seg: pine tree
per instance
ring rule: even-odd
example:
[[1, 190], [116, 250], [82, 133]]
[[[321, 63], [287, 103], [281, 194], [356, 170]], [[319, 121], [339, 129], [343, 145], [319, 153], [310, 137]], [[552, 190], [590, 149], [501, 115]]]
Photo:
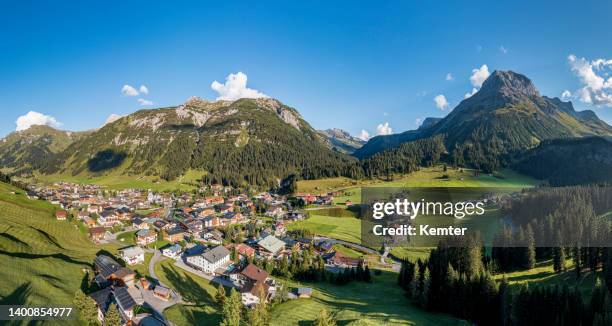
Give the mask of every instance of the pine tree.
[[363, 281], [370, 283], [372, 280], [372, 278], [370, 270], [368, 265], [366, 265], [363, 273]]
[[237, 291], [233, 288], [232, 288], [229, 296], [224, 302], [221, 313], [222, 319], [220, 325], [225, 326], [240, 326], [241, 316], [241, 309], [242, 307], [241, 298]]
[[315, 320], [313, 324], [313, 326], [336, 326], [336, 321], [333, 315], [329, 313], [326, 309], [322, 309], [319, 314]]
[[226, 292], [224, 286], [221, 284], [219, 284], [215, 297], [215, 300], [219, 307], [223, 307], [226, 299]]
[[105, 316], [105, 326], [121, 326], [122, 322], [121, 317], [117, 308], [115, 304], [111, 304], [108, 309]]
[[95, 301], [90, 297], [86, 295], [79, 289], [75, 293], [74, 297], [73, 302], [75, 306], [79, 311], [81, 320], [86, 325], [98, 325], [98, 310]]

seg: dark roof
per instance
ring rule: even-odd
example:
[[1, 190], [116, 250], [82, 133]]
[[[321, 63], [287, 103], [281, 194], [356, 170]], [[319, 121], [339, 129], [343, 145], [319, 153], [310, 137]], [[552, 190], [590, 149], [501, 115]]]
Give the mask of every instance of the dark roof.
[[209, 262], [214, 264], [230, 254], [229, 250], [223, 246], [218, 246], [202, 254], [203, 258]]
[[184, 231], [183, 229], [179, 227], [175, 227], [175, 228], [168, 230], [167, 233], [169, 235], [181, 234], [185, 232]]
[[127, 287], [120, 287], [115, 289], [113, 292], [115, 299], [120, 307], [123, 311], [129, 310], [135, 306], [137, 305], [133, 298], [132, 297], [127, 290]]
[[103, 311], [105, 311], [108, 306], [110, 302], [110, 297], [112, 292], [112, 288], [108, 287], [90, 294], [89, 296], [90, 296]]
[[108, 278], [116, 272], [122, 266], [110, 257], [103, 255], [97, 255], [94, 261], [94, 265], [96, 269], [104, 278]]
[[257, 267], [256, 265], [252, 264], [248, 264], [241, 272], [242, 275], [254, 281], [265, 281], [269, 276], [268, 272], [264, 270]]

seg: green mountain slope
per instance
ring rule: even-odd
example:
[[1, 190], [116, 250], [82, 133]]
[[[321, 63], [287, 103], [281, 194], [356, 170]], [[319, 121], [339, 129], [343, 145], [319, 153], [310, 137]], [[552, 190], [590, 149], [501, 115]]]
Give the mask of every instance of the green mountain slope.
[[48, 126], [42, 125], [35, 125], [25, 130], [11, 133], [0, 141], [0, 164], [4, 172], [10, 172], [18, 174], [23, 174], [28, 173], [34, 170], [45, 169], [49, 161], [53, 160], [54, 156], [66, 149], [69, 145], [87, 135], [89, 132], [74, 132], [58, 130]]
[[584, 138], [562, 139], [541, 142], [539, 146], [526, 152], [520, 160], [514, 164], [514, 168], [523, 173], [541, 179], [547, 180], [551, 185], [558, 186], [597, 183], [612, 184], [612, 142], [599, 137], [586, 137]]
[[354, 158], [331, 150], [323, 137], [306, 122], [295, 109], [289, 107], [274, 99], [243, 99], [232, 102], [224, 101], [210, 102], [197, 98], [192, 98], [183, 105], [152, 110], [141, 110], [111, 123], [70, 144], [62, 151], [45, 161], [45, 167], [42, 172], [89, 176], [108, 175], [155, 175], [170, 180], [182, 175], [191, 169], [205, 171], [205, 181], [237, 185], [247, 184], [271, 186], [292, 173], [298, 173], [305, 177], [336, 176], [345, 166], [355, 162]]
[[424, 128], [397, 135], [375, 137], [354, 154], [358, 157], [367, 157], [379, 151], [395, 146], [399, 143], [420, 138], [429, 137], [433, 135], [446, 135], [445, 143], [454, 160], [459, 164], [469, 164], [485, 170], [491, 170], [507, 164], [512, 155], [535, 146], [543, 140], [549, 139], [595, 135], [612, 135], [612, 128], [600, 119], [591, 111], [576, 112], [570, 102], [563, 102], [556, 98], [549, 98], [541, 95], [529, 79], [523, 75], [508, 71], [495, 71], [483, 84], [482, 88], [470, 98], [464, 100], [444, 118]]

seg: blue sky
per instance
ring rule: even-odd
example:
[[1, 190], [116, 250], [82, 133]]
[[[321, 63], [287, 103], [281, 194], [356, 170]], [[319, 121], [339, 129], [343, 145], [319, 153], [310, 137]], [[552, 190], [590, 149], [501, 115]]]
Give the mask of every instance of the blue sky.
[[[531, 78], [544, 96], [559, 96], [567, 89], [577, 109], [592, 109], [608, 122], [612, 122], [612, 91], [606, 83], [612, 62], [597, 66], [595, 59], [612, 60], [612, 27], [609, 23], [612, 1], [603, 1], [586, 4], [576, 2], [496, 1], [446, 3], [430, 1], [316, 1], [172, 2], [126, 1], [78, 2], [2, 1], [0, 12], [0, 126], [0, 137], [16, 129], [17, 118], [32, 110], [53, 117], [63, 129], [82, 130], [100, 127], [110, 114], [127, 114], [144, 107], [159, 107], [177, 105], [194, 95], [213, 100], [220, 95], [210, 88], [214, 79], [222, 83], [230, 73], [242, 72], [248, 76], [248, 87], [278, 99], [298, 109], [315, 128], [340, 127], [356, 135], [364, 128], [371, 136], [376, 134], [378, 125], [387, 123], [394, 133], [414, 129], [416, 120], [429, 116], [444, 116], [475, 87], [469, 79], [474, 69], [486, 64], [489, 72], [497, 69], [519, 71]], [[126, 97], [121, 91], [125, 84], [137, 88], [145, 84], [149, 93]], [[433, 99], [443, 94], [449, 107], [442, 111]], [[598, 85], [588, 73], [593, 72], [605, 82]], [[140, 106], [138, 98], [153, 102], [153, 106]], [[572, 54], [577, 57], [572, 63], [567, 57]], [[452, 74], [452, 80], [445, 80], [448, 73]], [[384, 133], [390, 128], [378, 128]]]

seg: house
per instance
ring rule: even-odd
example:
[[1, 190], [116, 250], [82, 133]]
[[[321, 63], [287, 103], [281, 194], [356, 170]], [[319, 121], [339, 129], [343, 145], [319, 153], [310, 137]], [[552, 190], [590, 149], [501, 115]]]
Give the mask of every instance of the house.
[[167, 301], [170, 299], [171, 295], [171, 290], [168, 288], [158, 285], [156, 285], [153, 291], [154, 295], [155, 296], [165, 301]]
[[162, 255], [170, 258], [175, 259], [179, 258], [182, 250], [181, 246], [178, 244], [173, 244], [175, 245], [164, 247], [166, 248], [162, 249]]
[[255, 249], [248, 245], [243, 243], [238, 243], [240, 244], [233, 244], [229, 246], [231, 246], [229, 249], [235, 248], [237, 254], [243, 258], [250, 258], [254, 257], [255, 253]]
[[257, 243], [259, 248], [259, 255], [266, 257], [273, 257], [279, 254], [285, 247], [285, 243], [272, 235], [268, 235]]
[[121, 317], [123, 324], [128, 324], [134, 316], [134, 309], [137, 305], [135, 301], [128, 291], [126, 287], [107, 287], [89, 295], [94, 301], [98, 309], [98, 320], [103, 324], [106, 313], [111, 304], [115, 304]]
[[82, 210], [77, 213], [77, 219], [80, 220], [84, 220], [84, 219], [89, 217], [89, 213], [85, 210]]
[[327, 264], [335, 266], [344, 268], [345, 267], [356, 267], [361, 263], [363, 263], [363, 259], [359, 258], [354, 258], [346, 256], [337, 251], [336, 251], [326, 256], [328, 257], [325, 258]]
[[102, 209], [99, 205], [95, 205], [92, 204], [87, 208], [87, 212], [91, 214], [96, 213], [94, 214], [99, 214], [102, 210]]
[[142, 229], [136, 232], [137, 243], [142, 246], [145, 246], [156, 241], [157, 239], [157, 235], [158, 235], [156, 231], [151, 229]]
[[96, 274], [95, 280], [102, 288], [109, 283], [112, 284], [129, 287], [134, 286], [134, 282], [136, 274], [131, 270], [122, 266], [113, 259], [105, 255], [97, 255], [94, 261], [94, 267]]
[[102, 227], [93, 227], [89, 229], [89, 235], [92, 240], [92, 241], [97, 242], [103, 240], [105, 237], [106, 232], [106, 228]]
[[131, 246], [133, 247], [130, 247], [119, 250], [121, 257], [128, 265], [132, 265], [144, 262], [144, 251], [142, 248], [135, 246]]
[[110, 209], [106, 209], [100, 213], [100, 215], [98, 219], [98, 223], [101, 225], [106, 226], [112, 226], [115, 224], [120, 223], [120, 221], [119, 217], [114, 210]]
[[312, 288], [304, 287], [300, 287], [296, 289], [296, 296], [299, 298], [310, 298], [312, 295]]
[[94, 227], [96, 225], [96, 221], [90, 217], [88, 216], [86, 217], [84, 217], [83, 222], [87, 227]]
[[220, 244], [222, 243], [223, 235], [220, 231], [216, 230], [211, 230], [209, 231], [205, 231], [200, 234], [200, 237], [205, 241], [212, 244]]
[[138, 217], [135, 217], [132, 222], [133, 226], [140, 230], [147, 229], [149, 228], [149, 224], [142, 218]]
[[67, 212], [64, 210], [58, 210], [55, 212], [55, 216], [57, 220], [62, 221], [66, 220], [67, 216]]
[[273, 296], [276, 290], [276, 285], [274, 281], [265, 270], [262, 269], [253, 264], [249, 264], [239, 273], [234, 275], [235, 282], [241, 285], [241, 300], [243, 304], [248, 307], [258, 303], [262, 297], [267, 301], [271, 297]]
[[187, 257], [187, 262], [198, 269], [211, 274], [215, 272], [219, 268], [230, 261], [230, 252], [224, 246], [218, 246], [214, 248], [203, 253], [203, 254], [192, 256]]
[[184, 236], [185, 234], [184, 230], [179, 227], [174, 227], [174, 228], [167, 230], [164, 236], [164, 240], [165, 240], [176, 243], [184, 240]]

